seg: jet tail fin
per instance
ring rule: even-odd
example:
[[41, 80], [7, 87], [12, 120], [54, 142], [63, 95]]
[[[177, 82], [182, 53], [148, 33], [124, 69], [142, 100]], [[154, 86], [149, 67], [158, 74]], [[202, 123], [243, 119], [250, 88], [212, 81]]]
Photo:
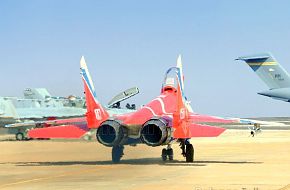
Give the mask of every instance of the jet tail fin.
[[241, 60], [246, 62], [259, 77], [270, 89], [283, 88], [290, 87], [290, 77], [286, 70], [282, 67], [270, 53], [262, 53], [264, 54], [260, 54], [249, 56], [243, 56], [236, 59], [237, 60]]
[[192, 119], [191, 118], [190, 113], [192, 109], [189, 103], [188, 103], [184, 94], [184, 86], [183, 82], [184, 79], [182, 71], [181, 57], [179, 55], [177, 62], [177, 96], [176, 95], [177, 101], [177, 105], [176, 110], [173, 114], [173, 128], [175, 129], [173, 135], [174, 138], [178, 138], [185, 139], [195, 137], [214, 137], [218, 136], [223, 132], [226, 130], [223, 128], [211, 126], [203, 125], [192, 123]]
[[188, 126], [189, 112], [186, 99], [184, 93], [184, 88], [183, 79], [184, 81], [182, 70], [181, 56], [179, 56], [177, 60], [177, 68], [176, 66], [177, 72], [176, 71], [177, 79], [177, 97], [176, 95], [177, 101], [177, 105], [176, 110], [173, 114], [173, 126], [175, 129], [173, 136], [176, 138], [189, 138], [189, 134], [190, 132]]
[[15, 107], [13, 103], [13, 100], [9, 98], [1, 97], [0, 98], [0, 118], [13, 118], [18, 119], [19, 117], [19, 116]]
[[[177, 59], [177, 66], [175, 66], [179, 69], [180, 73], [180, 81], [181, 79], [180, 83], [182, 84], [180, 84], [183, 90], [184, 90], [184, 78], [183, 69], [181, 55], [179, 55]], [[191, 106], [191, 102], [186, 100], [185, 105], [189, 112], [193, 112], [193, 110]]]
[[87, 112], [86, 114], [88, 126], [90, 128], [97, 128], [102, 122], [106, 120], [109, 116], [108, 112], [104, 109], [100, 103], [98, 102], [96, 93], [92, 80], [85, 61], [83, 55], [80, 61], [82, 79], [84, 83], [85, 96], [86, 98]]

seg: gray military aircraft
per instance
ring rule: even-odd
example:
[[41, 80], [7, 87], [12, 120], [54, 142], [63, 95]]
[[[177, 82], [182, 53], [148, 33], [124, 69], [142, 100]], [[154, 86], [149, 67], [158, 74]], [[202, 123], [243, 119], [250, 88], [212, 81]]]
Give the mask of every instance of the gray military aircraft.
[[271, 54], [272, 53], [263, 53], [261, 54], [257, 54], [255, 55], [238, 57], [236, 60], [241, 60], [246, 62], [251, 68], [259, 77], [269, 88], [269, 90], [257, 93], [260, 95], [266, 96], [271, 98], [288, 102], [290, 102], [290, 77], [288, 73], [276, 60]]
[[51, 96], [49, 92], [44, 88], [28, 88], [24, 90], [24, 97], [0, 97], [0, 128], [7, 124], [20, 122], [28, 120], [42, 120], [45, 118], [55, 117], [59, 118], [82, 116], [85, 112], [85, 99], [82, 97], [68, 96], [70, 97], [55, 97]]
[[[9, 133], [15, 134], [16, 140], [25, 140], [27, 137], [27, 132], [31, 129], [37, 127], [37, 122], [65, 118], [78, 117], [82, 117], [86, 112], [85, 98], [81, 97], [76, 97], [71, 95], [68, 97], [57, 97], [51, 96], [49, 92], [44, 88], [28, 88], [24, 90], [24, 98], [14, 97], [0, 97], [0, 127], [6, 127]], [[134, 111], [136, 107], [135, 104], [127, 104], [126, 109], [121, 109], [120, 103], [129, 98], [139, 93], [139, 89], [137, 87], [133, 87], [124, 91], [120, 93], [116, 96], [109, 102], [107, 107], [107, 111], [114, 114], [128, 113]]]

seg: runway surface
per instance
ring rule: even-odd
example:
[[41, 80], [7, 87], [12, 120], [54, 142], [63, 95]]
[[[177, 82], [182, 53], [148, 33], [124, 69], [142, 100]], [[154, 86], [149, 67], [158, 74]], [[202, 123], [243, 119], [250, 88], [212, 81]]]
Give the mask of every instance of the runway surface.
[[267, 130], [253, 138], [249, 136], [249, 132], [244, 130], [227, 130], [223, 135], [217, 138], [201, 138], [191, 140], [195, 148], [195, 163], [185, 163], [178, 146], [174, 144], [175, 161], [169, 162], [162, 162], [160, 156], [162, 147], [153, 148], [145, 145], [139, 145], [135, 147], [126, 147], [124, 157], [120, 164], [111, 164], [111, 149], [103, 146], [93, 141], [66, 141], [62, 140], [46, 141], [0, 141], [0, 189], [88, 189], [136, 189], [140, 190], [157, 189], [189, 189], [193, 190], [238, 189], [262, 190], [267, 189], [290, 189], [290, 130]]

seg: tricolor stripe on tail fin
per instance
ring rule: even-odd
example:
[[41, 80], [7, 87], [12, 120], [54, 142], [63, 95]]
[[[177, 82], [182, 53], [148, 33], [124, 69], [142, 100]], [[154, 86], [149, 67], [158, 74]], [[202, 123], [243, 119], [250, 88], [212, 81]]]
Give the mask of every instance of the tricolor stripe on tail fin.
[[189, 138], [190, 132], [188, 126], [189, 115], [189, 111], [187, 107], [186, 106], [186, 100], [183, 87], [184, 87], [183, 82], [182, 66], [181, 61], [181, 56], [179, 56], [177, 60], [177, 68], [176, 66], [177, 71], [176, 76], [177, 74], [177, 84], [178, 82], [177, 89], [177, 105], [176, 110], [173, 114], [173, 126], [175, 129], [173, 136], [176, 138]]
[[100, 103], [98, 102], [96, 93], [92, 80], [85, 61], [83, 55], [80, 61], [82, 79], [84, 83], [84, 87], [86, 100], [87, 112], [86, 114], [88, 126], [90, 128], [97, 128], [103, 121], [107, 120], [109, 116], [108, 112], [104, 109]]
[[[183, 73], [182, 60], [181, 55], [179, 55], [177, 59], [177, 66], [175, 66], [179, 69], [180, 75], [180, 84], [183, 91], [184, 91], [184, 77]], [[193, 110], [191, 106], [190, 101], [188, 101], [187, 102], [186, 97], [184, 97], [185, 99], [185, 105], [189, 112], [193, 112]]]

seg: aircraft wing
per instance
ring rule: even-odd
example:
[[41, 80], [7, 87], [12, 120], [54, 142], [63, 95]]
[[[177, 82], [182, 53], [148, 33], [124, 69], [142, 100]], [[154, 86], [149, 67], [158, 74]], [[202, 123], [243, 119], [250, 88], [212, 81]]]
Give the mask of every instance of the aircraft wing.
[[180, 138], [184, 139], [200, 137], [217, 137], [227, 129], [219, 127], [201, 124], [185, 122], [179, 121], [178, 124], [179, 127], [175, 127], [175, 132], [174, 130], [173, 137], [176, 138]]
[[12, 128], [27, 127], [35, 127], [37, 122], [30, 120], [28, 121], [21, 122], [10, 124], [8, 124], [3, 127], [7, 128]]

